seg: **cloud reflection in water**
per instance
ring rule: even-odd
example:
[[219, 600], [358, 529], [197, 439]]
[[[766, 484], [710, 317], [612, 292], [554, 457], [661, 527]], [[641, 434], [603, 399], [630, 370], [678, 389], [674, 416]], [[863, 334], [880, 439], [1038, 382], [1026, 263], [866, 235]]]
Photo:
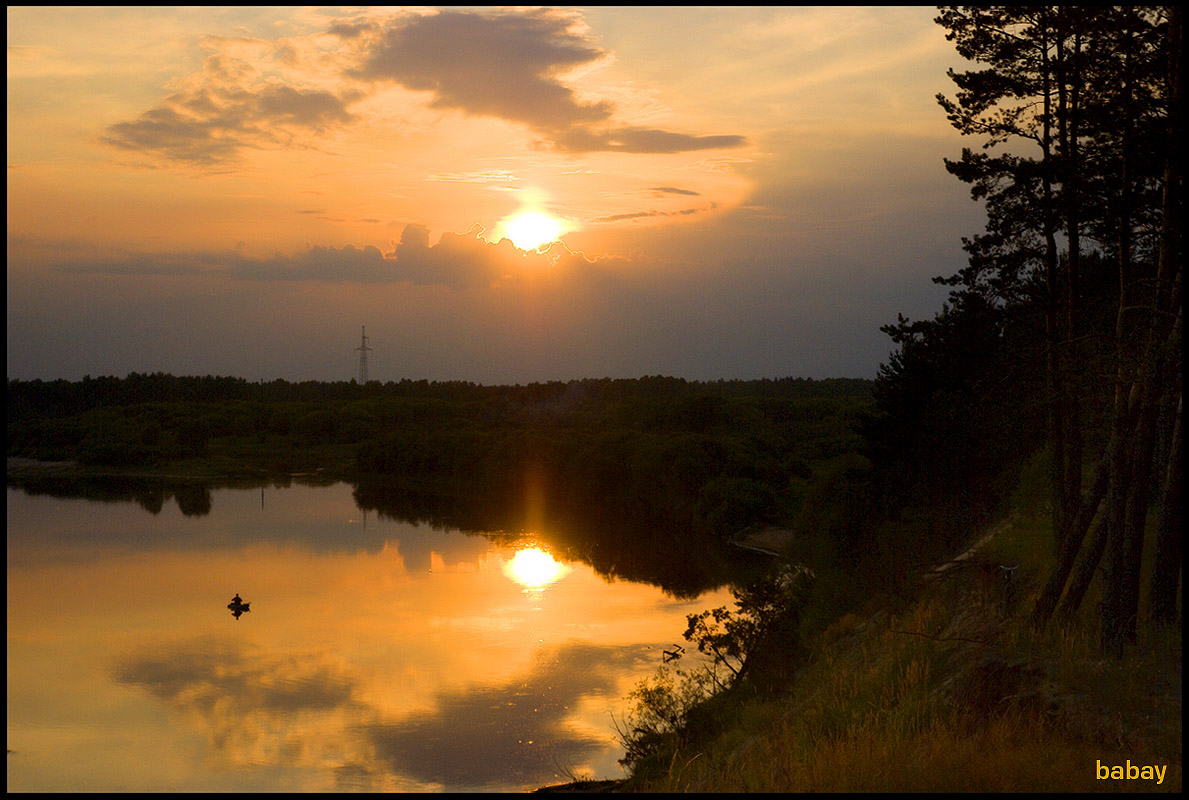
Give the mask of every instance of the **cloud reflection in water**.
[[204, 727], [213, 746], [232, 764], [281, 767], [332, 767], [339, 788], [407, 786], [410, 779], [419, 787], [507, 789], [555, 780], [558, 767], [614, 747], [611, 737], [581, 730], [569, 720], [582, 701], [615, 695], [620, 671], [649, 656], [646, 646], [614, 647], [572, 643], [541, 653], [529, 671], [499, 683], [439, 692], [432, 711], [413, 713], [397, 721], [386, 720], [383, 710], [360, 700], [360, 679], [313, 658], [260, 658], [237, 646], [203, 639], [143, 652], [118, 665], [113, 676], [119, 683], [141, 687]]

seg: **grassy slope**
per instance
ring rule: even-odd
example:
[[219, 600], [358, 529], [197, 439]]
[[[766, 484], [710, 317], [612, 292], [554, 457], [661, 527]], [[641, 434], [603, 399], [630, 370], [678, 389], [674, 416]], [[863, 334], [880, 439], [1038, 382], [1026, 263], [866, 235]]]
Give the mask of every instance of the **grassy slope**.
[[[711, 741], [686, 743], [650, 780], [635, 778], [624, 789], [646, 791], [1181, 791], [1181, 631], [1141, 628], [1139, 645], [1122, 661], [1098, 657], [1097, 586], [1093, 587], [1079, 615], [1068, 627], [1037, 633], [1028, 630], [1027, 618], [1053, 557], [1043, 500], [1024, 483], [1016, 501], [1017, 512], [969, 560], [923, 582], [915, 597], [864, 617], [846, 616], [815, 639], [813, 658], [784, 698], [737, 703], [726, 730]], [[1123, 765], [1166, 765], [1164, 782], [1097, 780], [1097, 764]], [[1014, 593], [1004, 601], [999, 564], [1019, 564]]]

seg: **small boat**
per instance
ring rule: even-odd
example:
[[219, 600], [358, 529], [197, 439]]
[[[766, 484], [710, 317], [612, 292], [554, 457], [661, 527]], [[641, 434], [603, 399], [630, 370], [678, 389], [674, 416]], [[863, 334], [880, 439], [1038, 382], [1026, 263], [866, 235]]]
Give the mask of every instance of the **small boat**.
[[250, 602], [244, 602], [241, 597], [237, 593], [227, 607], [232, 613], [237, 620], [242, 613], [250, 611]]

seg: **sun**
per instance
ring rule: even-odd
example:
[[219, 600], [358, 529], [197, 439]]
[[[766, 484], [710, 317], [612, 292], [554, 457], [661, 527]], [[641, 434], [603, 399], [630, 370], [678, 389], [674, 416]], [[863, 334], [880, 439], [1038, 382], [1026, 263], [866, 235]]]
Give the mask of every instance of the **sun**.
[[539, 210], [530, 209], [517, 212], [501, 221], [498, 228], [499, 238], [507, 238], [518, 248], [524, 250], [535, 250], [556, 240], [569, 229], [567, 224], [562, 220]]

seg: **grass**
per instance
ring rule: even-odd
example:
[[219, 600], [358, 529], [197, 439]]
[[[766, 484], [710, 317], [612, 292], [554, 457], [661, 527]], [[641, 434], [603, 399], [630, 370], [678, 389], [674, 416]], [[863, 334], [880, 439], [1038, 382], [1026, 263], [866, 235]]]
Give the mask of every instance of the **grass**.
[[[1181, 629], [1141, 627], [1138, 643], [1120, 660], [1098, 655], [1097, 586], [1092, 588], [1078, 614], [1066, 625], [1033, 632], [1027, 619], [1053, 558], [1045, 508], [1030, 489], [1017, 497], [1016, 514], [968, 564], [926, 582], [910, 601], [865, 617], [847, 615], [819, 634], [812, 645], [813, 657], [782, 698], [737, 701], [726, 730], [702, 741], [687, 742], [647, 778], [632, 778], [627, 788], [642, 791], [1181, 791]], [[1099, 765], [1124, 766], [1163, 766], [1164, 781], [1099, 779]], [[1004, 605], [995, 580], [999, 564], [1018, 564], [1015, 603]]]

